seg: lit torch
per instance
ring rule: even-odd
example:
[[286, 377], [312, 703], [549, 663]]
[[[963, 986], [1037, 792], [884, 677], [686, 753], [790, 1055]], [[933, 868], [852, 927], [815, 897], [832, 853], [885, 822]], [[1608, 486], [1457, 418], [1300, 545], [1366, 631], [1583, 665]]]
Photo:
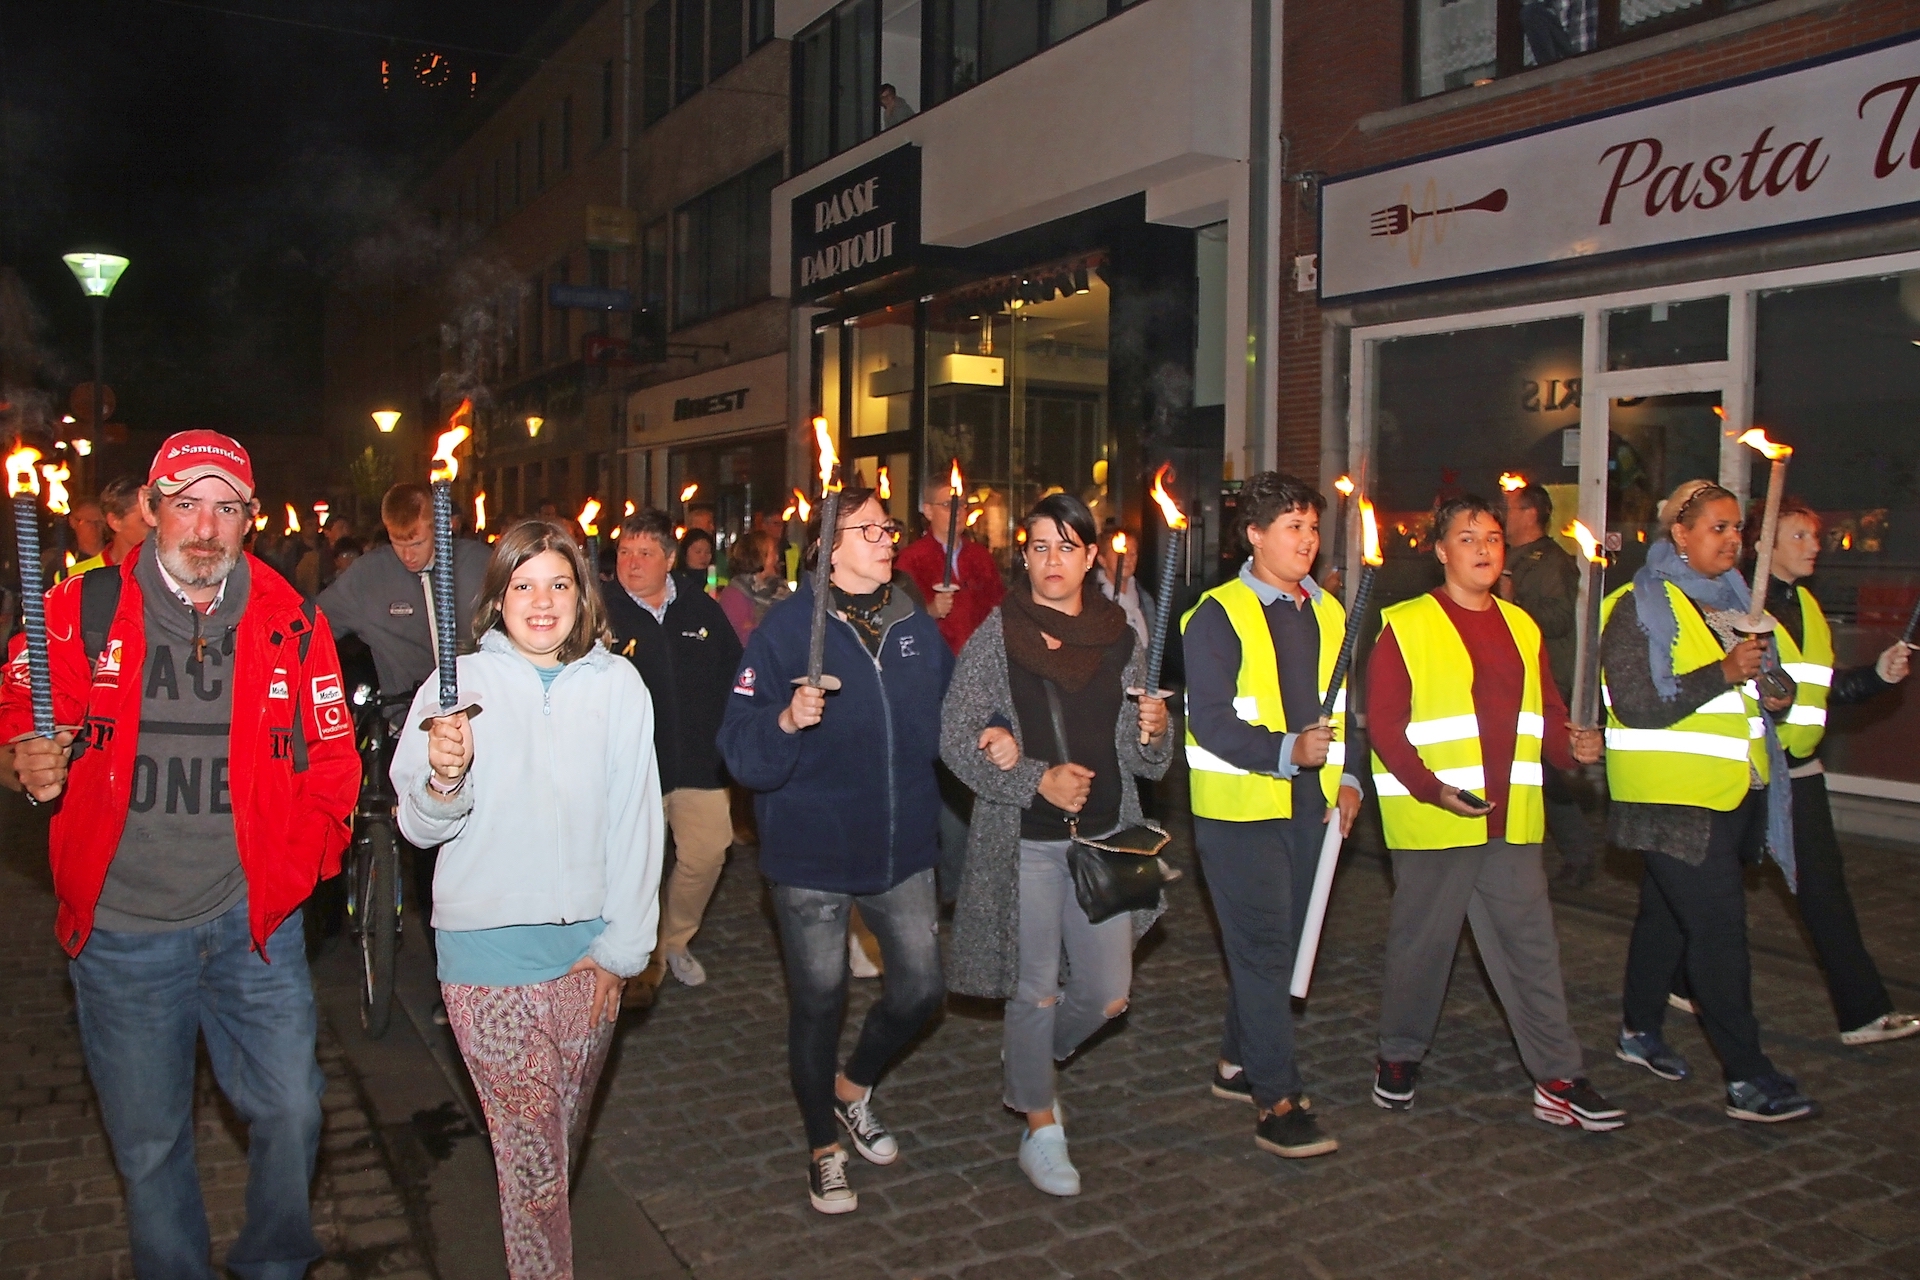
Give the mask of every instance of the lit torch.
[[877, 477], [877, 495], [883, 503], [891, 501], [891, 487], [889, 469], [887, 465], [882, 465], [878, 468]]
[[475, 518], [475, 532], [483, 533], [487, 530], [486, 496], [484, 491], [475, 492], [474, 500]]
[[1769, 486], [1760, 533], [1748, 616], [1743, 621], [1742, 630], [1755, 635], [1773, 630], [1774, 624], [1764, 611], [1771, 568], [1779, 511], [1784, 493], [1786, 469], [1793, 452], [1790, 446], [1770, 441], [1763, 429], [1754, 427], [1739, 436], [1739, 443], [1746, 445], [1770, 460]]
[[449, 420], [449, 429], [438, 436], [430, 476], [433, 501], [434, 558], [431, 569], [440, 711], [442, 715], [453, 713], [457, 699], [457, 599], [454, 576], [453, 517], [453, 484], [459, 468], [454, 452], [471, 434], [471, 399], [463, 399]]
[[838, 459], [828, 421], [823, 417], [814, 417], [813, 422], [819, 453], [819, 472], [821, 484], [820, 533], [816, 548], [807, 675], [796, 682], [816, 688], [835, 689], [840, 687], [839, 678], [823, 674], [826, 618], [831, 590], [831, 560], [837, 533], [841, 484], [836, 474]]
[[47, 507], [49, 514], [57, 518], [53, 522], [54, 543], [56, 559], [71, 564], [73, 559], [67, 555], [67, 527], [65, 518], [71, 511], [70, 496], [65, 484], [71, 473], [65, 462], [54, 464], [42, 464], [39, 469], [47, 484]]
[[[1338, 753], [1330, 752], [1325, 768], [1344, 768], [1345, 683], [1366, 618], [1376, 568], [1384, 562], [1372, 503], [1364, 498], [1359, 503], [1362, 540], [1362, 568], [1348, 605], [1343, 641], [1321, 704], [1320, 723], [1334, 728]], [[1294, 998], [1305, 999], [1310, 983], [1339, 855], [1344, 839], [1340, 815], [1336, 812], [1329, 815], [1291, 977], [1290, 992]]]
[[1525, 488], [1528, 482], [1523, 475], [1503, 471], [1498, 480], [1499, 487], [1504, 492], [1510, 494]]
[[1347, 522], [1350, 499], [1356, 487], [1350, 475], [1342, 474], [1332, 484], [1337, 493], [1336, 514], [1331, 562], [1334, 569], [1343, 570], [1345, 565], [1345, 550], [1347, 543]]
[[1116, 598], [1122, 594], [1125, 585], [1126, 559], [1129, 543], [1125, 531], [1116, 531], [1112, 536], [1110, 543], [1111, 548], [1116, 557], [1114, 577], [1114, 593]]
[[949, 513], [946, 532], [944, 566], [942, 583], [935, 589], [943, 591], [958, 590], [955, 582], [959, 552], [959, 530], [965, 490], [963, 477], [956, 457], [951, 464], [949, 480]]
[[1582, 522], [1576, 520], [1563, 532], [1579, 545], [1584, 560], [1577, 607], [1582, 623], [1576, 634], [1575, 674], [1570, 711], [1575, 728], [1593, 728], [1599, 726], [1598, 671], [1600, 652], [1600, 612], [1603, 599], [1606, 556], [1600, 541]]
[[591, 576], [597, 580], [600, 574], [599, 531], [596, 521], [601, 509], [601, 503], [593, 497], [588, 497], [579, 513], [578, 522], [585, 537], [586, 554]]
[[42, 455], [34, 448], [22, 446], [6, 457], [6, 467], [15, 524], [17, 558], [21, 583], [22, 611], [28, 661], [30, 697], [35, 734], [52, 740], [55, 733], [43, 592], [40, 580], [40, 548], [37, 500], [40, 486], [34, 465]]
[[[1150, 495], [1160, 509], [1168, 530], [1160, 575], [1156, 584], [1157, 594], [1148, 647], [1143, 696], [1166, 699], [1171, 692], [1160, 688], [1160, 677], [1174, 594], [1173, 585], [1174, 576], [1180, 563], [1188, 520], [1166, 490], [1163, 481], [1172, 468], [1170, 463], [1163, 463], [1156, 472]], [[1141, 740], [1144, 745], [1148, 740], [1148, 735], [1142, 730]]]
[[291, 502], [285, 504], [285, 523], [284, 534], [290, 536], [301, 533], [302, 529], [297, 510]]

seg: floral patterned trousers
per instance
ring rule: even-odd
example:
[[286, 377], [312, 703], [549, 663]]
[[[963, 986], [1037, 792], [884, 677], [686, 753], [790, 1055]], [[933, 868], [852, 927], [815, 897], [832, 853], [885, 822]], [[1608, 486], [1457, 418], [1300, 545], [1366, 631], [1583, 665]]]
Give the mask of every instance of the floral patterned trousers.
[[612, 1023], [588, 1024], [595, 976], [588, 970], [530, 986], [492, 987], [442, 983], [442, 991], [451, 1027], [482, 1102], [496, 1164], [508, 1271], [513, 1280], [570, 1280], [573, 1274], [569, 1193], [570, 1159], [583, 1136], [588, 1110], [612, 1040]]

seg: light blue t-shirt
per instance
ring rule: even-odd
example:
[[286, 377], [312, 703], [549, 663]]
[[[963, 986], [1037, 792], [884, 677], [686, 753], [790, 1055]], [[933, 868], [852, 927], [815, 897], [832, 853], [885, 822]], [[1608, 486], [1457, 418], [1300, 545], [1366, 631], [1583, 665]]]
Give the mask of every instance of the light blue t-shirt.
[[[438, 980], [449, 983], [493, 987], [531, 985], [564, 976], [607, 926], [603, 918], [564, 924], [541, 923], [474, 930], [435, 930]], [[534, 667], [548, 691], [565, 665]]]

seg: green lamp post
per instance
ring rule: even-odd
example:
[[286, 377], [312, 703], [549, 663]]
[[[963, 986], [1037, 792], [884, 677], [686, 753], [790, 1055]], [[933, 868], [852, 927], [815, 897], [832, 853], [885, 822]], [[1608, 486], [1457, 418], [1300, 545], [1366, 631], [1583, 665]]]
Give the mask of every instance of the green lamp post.
[[81, 251], [63, 255], [63, 260], [73, 273], [90, 305], [93, 313], [93, 338], [94, 380], [92, 400], [92, 441], [96, 446], [102, 441], [104, 376], [104, 319], [106, 303], [118, 280], [130, 264], [128, 258], [103, 252]]

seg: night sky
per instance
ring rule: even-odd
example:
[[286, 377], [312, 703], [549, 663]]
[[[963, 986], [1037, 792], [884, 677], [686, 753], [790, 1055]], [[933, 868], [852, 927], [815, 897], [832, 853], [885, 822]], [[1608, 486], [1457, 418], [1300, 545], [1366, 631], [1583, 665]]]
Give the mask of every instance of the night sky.
[[[319, 419], [322, 284], [331, 261], [384, 209], [470, 108], [469, 73], [484, 87], [512, 61], [480, 51], [513, 52], [559, 6], [561, 0], [210, 0], [17, 0], [0, 6], [0, 369], [13, 405], [62, 413], [72, 384], [91, 377], [91, 319], [60, 254], [79, 248], [107, 248], [133, 260], [107, 307], [107, 380], [119, 394], [118, 420], [145, 431], [210, 426], [239, 433], [314, 432]], [[445, 50], [446, 83], [424, 87], [412, 73], [422, 54]], [[381, 87], [381, 60], [390, 63], [391, 87]]]

